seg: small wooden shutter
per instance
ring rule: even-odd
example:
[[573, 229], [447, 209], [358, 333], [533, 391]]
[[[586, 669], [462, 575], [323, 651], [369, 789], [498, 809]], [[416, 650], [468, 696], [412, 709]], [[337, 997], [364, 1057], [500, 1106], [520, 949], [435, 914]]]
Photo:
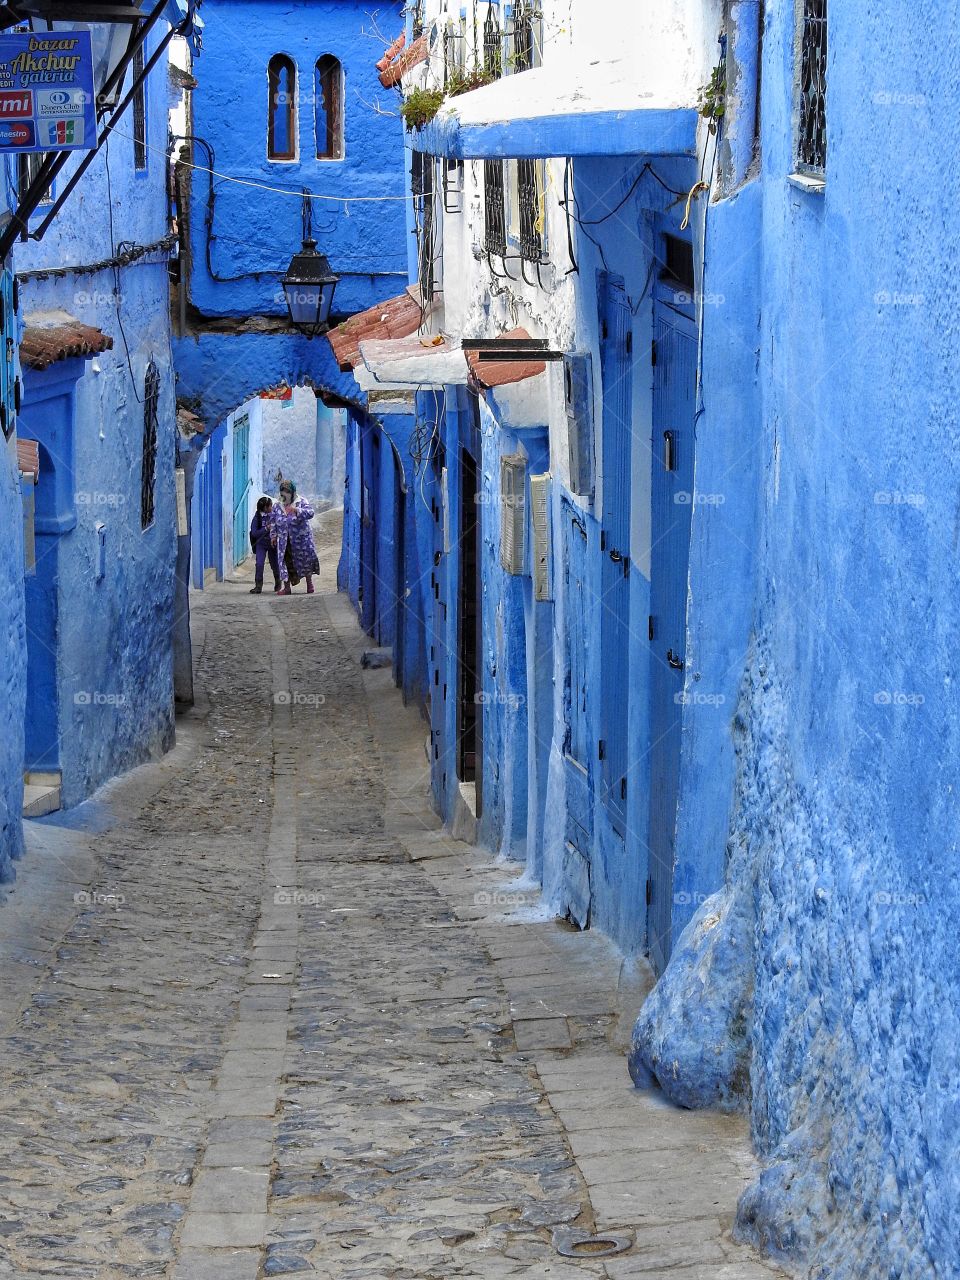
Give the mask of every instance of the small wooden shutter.
[[502, 567], [509, 573], [518, 575], [523, 573], [524, 562], [525, 498], [525, 479], [526, 459], [521, 453], [501, 457], [501, 540], [500, 557]]
[[595, 485], [594, 442], [594, 405], [591, 355], [574, 353], [565, 357], [564, 367], [570, 486], [571, 492], [593, 500]]
[[531, 509], [531, 524], [533, 540], [532, 568], [534, 583], [534, 597], [538, 602], [552, 599], [550, 569], [550, 506], [551, 476], [548, 472], [530, 477]]

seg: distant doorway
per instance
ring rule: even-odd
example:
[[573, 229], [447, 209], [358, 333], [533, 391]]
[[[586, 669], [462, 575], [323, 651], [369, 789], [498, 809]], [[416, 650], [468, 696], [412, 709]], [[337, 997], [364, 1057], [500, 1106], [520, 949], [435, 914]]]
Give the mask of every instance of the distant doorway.
[[483, 724], [481, 692], [482, 619], [480, 569], [480, 514], [482, 509], [478, 501], [478, 468], [475, 456], [465, 448], [460, 449], [460, 520], [459, 537], [460, 583], [458, 617], [458, 707], [457, 760], [459, 781], [476, 785], [476, 817], [480, 816], [482, 808], [482, 744]]
[[235, 419], [233, 426], [233, 492], [234, 496], [233, 519], [233, 560], [236, 567], [250, 554], [248, 536], [248, 495], [251, 484], [249, 464], [249, 436], [250, 428], [248, 416], [245, 414]]
[[694, 490], [694, 426], [697, 357], [694, 321], [665, 301], [655, 307], [654, 377], [652, 459], [652, 531], [650, 644], [651, 664], [651, 712], [650, 869], [648, 935], [651, 958], [659, 972], [666, 966], [672, 948], [672, 916], [676, 826], [679, 790], [684, 679], [688, 565]]

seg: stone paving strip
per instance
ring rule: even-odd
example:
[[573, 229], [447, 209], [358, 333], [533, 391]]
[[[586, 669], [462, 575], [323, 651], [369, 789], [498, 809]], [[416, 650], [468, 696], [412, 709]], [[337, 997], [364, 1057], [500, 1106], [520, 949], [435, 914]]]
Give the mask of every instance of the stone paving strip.
[[[34, 881], [35, 854], [25, 866], [9, 906], [0, 911], [0, 954], [20, 955], [16, 984], [0, 998], [0, 1276], [262, 1280], [291, 1274], [329, 1280], [766, 1280], [779, 1272], [730, 1240], [734, 1203], [754, 1167], [741, 1120], [680, 1112], [630, 1086], [622, 1047], [649, 980], [644, 967], [627, 964], [599, 933], [579, 933], [546, 917], [518, 870], [450, 837], [429, 809], [424, 722], [403, 706], [386, 670], [361, 672], [358, 655], [368, 645], [326, 571], [320, 593], [250, 601], [245, 581], [216, 586], [194, 602], [204, 702], [181, 727], [182, 746], [111, 792], [108, 803], [37, 830], [59, 862]], [[615, 1257], [561, 1256], [558, 1247], [578, 1236], [613, 1231], [625, 1237], [626, 1251]], [[11, 910], [24, 900], [38, 944], [32, 947]], [[334, 564], [335, 525], [320, 555]]]

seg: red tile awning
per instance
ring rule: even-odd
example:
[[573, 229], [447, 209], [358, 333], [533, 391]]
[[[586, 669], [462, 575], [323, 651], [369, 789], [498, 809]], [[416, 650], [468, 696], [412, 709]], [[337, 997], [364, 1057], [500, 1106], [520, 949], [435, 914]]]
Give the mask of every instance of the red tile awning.
[[[481, 360], [477, 350], [471, 350], [466, 353], [472, 382], [480, 388], [487, 389], [520, 382], [539, 375], [545, 371], [546, 366], [545, 362], [532, 359], [527, 361], [509, 360], [511, 361]], [[531, 336], [524, 328], [520, 327], [498, 336], [503, 339], [529, 340]]]
[[18, 469], [22, 475], [31, 475], [36, 479], [39, 475], [39, 446], [36, 440], [18, 438], [16, 442]]
[[420, 303], [407, 291], [363, 312], [358, 313], [332, 329], [326, 335], [339, 368], [343, 372], [351, 372], [360, 361], [360, 342], [369, 339], [405, 338], [415, 332], [420, 326], [422, 313]]
[[382, 59], [377, 64], [380, 82], [386, 88], [391, 88], [399, 84], [404, 74], [415, 66], [429, 58], [429, 41], [425, 35], [421, 35], [408, 48], [404, 48], [406, 37], [401, 37], [391, 45]]
[[68, 317], [61, 322], [50, 324], [40, 323], [32, 324], [28, 316], [20, 348], [21, 363], [30, 368], [41, 370], [60, 360], [99, 354], [114, 347], [113, 338], [99, 329]]

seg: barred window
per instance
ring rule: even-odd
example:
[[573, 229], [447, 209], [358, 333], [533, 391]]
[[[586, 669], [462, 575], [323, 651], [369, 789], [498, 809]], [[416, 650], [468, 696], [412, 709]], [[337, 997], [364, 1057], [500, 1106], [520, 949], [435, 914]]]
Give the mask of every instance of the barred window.
[[412, 33], [413, 39], [419, 38], [424, 32], [424, 0], [414, 0], [412, 16]]
[[142, 46], [135, 51], [133, 62], [133, 73], [134, 81], [140, 80], [133, 97], [133, 143], [134, 167], [137, 172], [147, 170], [147, 126], [146, 103], [146, 81], [144, 77], [144, 55]]
[[269, 60], [268, 69], [268, 160], [292, 160], [296, 158], [297, 131], [296, 98], [296, 68], [292, 59], [285, 54], [276, 54]]
[[542, 166], [540, 161], [522, 158], [517, 161], [517, 207], [519, 249], [521, 260], [538, 263], [543, 257], [542, 204]]
[[542, 34], [542, 11], [530, 0], [517, 0], [514, 11], [513, 26], [513, 70], [518, 73], [541, 66]]
[[486, 74], [498, 79], [502, 74], [502, 34], [497, 11], [493, 3], [488, 3], [486, 16], [483, 27], [483, 67]]
[[151, 360], [147, 368], [144, 381], [144, 423], [142, 453], [141, 492], [141, 525], [144, 530], [153, 523], [155, 511], [155, 488], [160, 378], [156, 364]]
[[826, 112], [827, 42], [827, 0], [801, 0], [802, 14], [799, 36], [798, 133], [797, 161], [800, 171], [823, 176], [826, 165]]
[[[24, 197], [38, 174], [44, 162], [47, 158], [48, 153], [26, 152], [17, 154], [17, 193], [20, 200]], [[52, 183], [44, 192], [39, 201], [40, 206], [53, 204], [53, 188]]]
[[435, 190], [434, 157], [423, 153], [413, 152], [412, 184], [418, 256], [418, 279], [422, 300], [426, 302], [432, 300], [436, 292], [437, 226], [435, 212]]
[[487, 253], [505, 257], [507, 251], [505, 217], [504, 164], [503, 159], [486, 159], [484, 163], [484, 190], [485, 232], [484, 247]]

